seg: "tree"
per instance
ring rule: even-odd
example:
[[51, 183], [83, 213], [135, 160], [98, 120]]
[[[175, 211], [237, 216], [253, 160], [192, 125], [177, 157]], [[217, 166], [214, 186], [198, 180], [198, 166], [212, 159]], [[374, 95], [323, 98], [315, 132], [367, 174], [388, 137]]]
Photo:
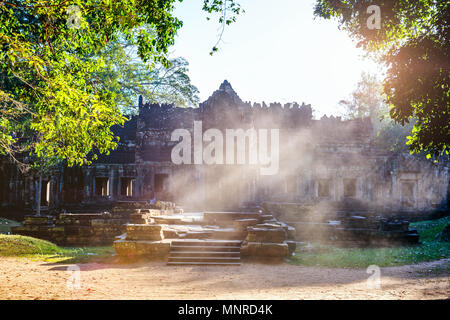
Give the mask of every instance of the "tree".
[[382, 85], [375, 75], [363, 72], [361, 76], [361, 80], [357, 83], [357, 88], [353, 91], [349, 100], [342, 100], [338, 103], [346, 108], [346, 116], [355, 119], [353, 118], [371, 117], [372, 122], [376, 122], [378, 116], [378, 112], [383, 104], [382, 91]]
[[[315, 15], [326, 19], [335, 18], [339, 20], [340, 26], [356, 40], [358, 45], [387, 66], [387, 76], [383, 84], [386, 101], [390, 106], [390, 115], [396, 122], [404, 124], [413, 119], [417, 120], [407, 141], [411, 152], [428, 151], [428, 157], [446, 155], [450, 153], [450, 74], [448, 65], [450, 50], [450, 5], [449, 1], [433, 0], [409, 1], [405, 0], [374, 0], [369, 2], [364, 0], [316, 0]], [[380, 23], [379, 29], [373, 20], [378, 18]]]
[[[33, 153], [37, 158], [47, 157], [67, 160], [69, 166], [91, 163], [90, 155], [94, 149], [103, 154], [117, 146], [117, 139], [110, 130], [111, 126], [124, 123], [125, 119], [115, 101], [116, 93], [97, 81], [94, 75], [103, 70], [106, 61], [97, 53], [124, 34], [126, 39], [133, 39], [137, 46], [136, 55], [145, 62], [154, 62], [169, 67], [170, 63], [167, 57], [168, 48], [173, 44], [176, 33], [183, 23], [172, 14], [176, 0], [149, 1], [131, 0], [31, 0], [0, 1], [0, 114], [0, 152], [11, 157], [16, 162], [22, 161], [16, 156]], [[220, 12], [230, 7], [225, 5], [236, 1], [204, 0], [203, 10], [210, 12]], [[239, 6], [231, 8], [231, 15], [239, 14]]]
[[389, 116], [389, 106], [384, 102], [382, 82], [374, 75], [363, 72], [355, 90], [351, 95], [351, 98], [347, 100], [341, 100], [339, 103], [345, 107], [345, 112], [344, 117], [352, 119], [364, 117], [369, 117], [374, 128], [373, 135], [375, 145], [381, 149], [393, 152], [404, 152], [408, 151], [406, 144], [407, 138], [415, 123], [415, 119], [411, 119], [409, 123], [401, 124], [395, 122]]
[[180, 57], [174, 58], [169, 60], [169, 67], [165, 66], [161, 63], [144, 63], [136, 54], [136, 46], [131, 40], [122, 39], [112, 42], [101, 51], [100, 56], [105, 60], [105, 67], [94, 75], [98, 82], [107, 90], [115, 93], [115, 101], [118, 105], [123, 113], [128, 114], [132, 114], [136, 113], [135, 103], [138, 95], [142, 95], [148, 102], [175, 104], [179, 106], [190, 106], [198, 104], [199, 100], [197, 95], [199, 91], [191, 82], [190, 78], [187, 73], [189, 64], [184, 58]]

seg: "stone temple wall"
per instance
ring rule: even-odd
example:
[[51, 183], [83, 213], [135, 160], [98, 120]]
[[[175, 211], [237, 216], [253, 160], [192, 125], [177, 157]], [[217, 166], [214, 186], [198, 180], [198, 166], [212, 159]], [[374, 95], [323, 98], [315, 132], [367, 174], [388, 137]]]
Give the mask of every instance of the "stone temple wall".
[[[421, 216], [435, 210], [447, 211], [449, 207], [449, 163], [443, 160], [437, 164], [410, 155], [394, 154], [375, 148], [371, 141], [373, 129], [369, 119], [344, 120], [332, 117], [313, 120], [311, 106], [304, 104], [250, 104], [241, 100], [226, 80], [211, 97], [196, 108], [177, 108], [172, 106], [146, 103], [140, 98], [138, 115], [133, 117], [122, 127], [112, 127], [113, 131], [121, 138], [119, 148], [107, 156], [102, 156], [90, 167], [69, 168], [62, 165], [49, 176], [45, 177], [42, 194], [44, 209], [59, 212], [64, 209], [74, 213], [86, 207], [100, 211], [120, 200], [156, 198], [176, 202], [188, 210], [235, 209], [245, 205], [260, 204], [264, 202], [288, 203], [313, 208], [315, 213], [353, 209], [392, 214], [404, 214]], [[171, 150], [177, 142], [171, 141], [171, 133], [176, 129], [185, 128], [193, 135], [193, 121], [201, 121], [203, 132], [210, 128], [217, 128], [223, 132], [227, 129], [280, 129], [280, 162], [278, 174], [264, 177], [255, 165], [174, 165], [171, 160]], [[36, 177], [23, 175], [13, 166], [3, 160], [0, 166], [0, 202], [3, 207], [18, 207], [25, 210], [32, 210], [36, 193]]]

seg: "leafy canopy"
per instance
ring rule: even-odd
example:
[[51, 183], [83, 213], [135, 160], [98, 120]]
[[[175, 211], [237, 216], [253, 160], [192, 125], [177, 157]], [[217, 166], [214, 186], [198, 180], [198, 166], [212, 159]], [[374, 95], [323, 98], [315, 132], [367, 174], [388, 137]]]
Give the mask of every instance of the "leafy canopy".
[[[128, 40], [133, 39], [137, 46], [137, 56], [145, 62], [155, 62], [169, 68], [170, 63], [167, 57], [168, 48], [174, 43], [175, 34], [183, 23], [173, 15], [175, 4], [182, 1], [170, 0], [149, 1], [145, 0], [10, 0], [0, 2], [0, 152], [20, 162], [16, 155], [34, 154], [38, 157], [65, 159], [69, 165], [90, 163], [89, 155], [95, 149], [104, 154], [117, 146], [117, 139], [110, 130], [112, 125], [122, 124], [125, 120], [116, 103], [116, 92], [99, 82], [95, 75], [101, 72], [107, 63], [100, 53], [107, 45], [123, 36]], [[203, 0], [205, 12], [218, 12], [236, 1]], [[240, 13], [234, 6], [231, 14]]]
[[352, 94], [350, 98], [339, 102], [345, 108], [344, 113], [344, 117], [352, 119], [364, 117], [369, 117], [372, 123], [374, 131], [373, 141], [376, 146], [383, 150], [394, 152], [407, 152], [406, 138], [410, 133], [415, 123], [414, 119], [410, 120], [408, 124], [401, 125], [390, 118], [389, 113], [389, 108], [384, 101], [383, 96], [383, 87], [381, 81], [374, 75], [369, 73], [363, 72], [361, 78]]
[[[417, 120], [407, 142], [412, 152], [428, 151], [428, 157], [449, 154], [450, 150], [450, 70], [448, 65], [450, 50], [450, 2], [439, 0], [419, 0], [415, 1], [401, 0], [316, 0], [315, 15], [328, 19], [333, 18], [338, 19], [341, 28], [345, 30], [356, 40], [358, 45], [387, 65], [387, 75], [383, 84], [387, 103], [391, 106], [390, 115], [395, 121], [403, 124], [413, 119]], [[368, 21], [374, 13], [367, 10], [370, 5], [376, 5], [380, 10], [380, 28], [373, 28]]]
[[120, 40], [111, 42], [100, 52], [100, 56], [104, 59], [105, 65], [100, 72], [96, 72], [94, 76], [99, 83], [107, 90], [115, 93], [115, 100], [122, 112], [128, 115], [135, 114], [137, 110], [136, 104], [138, 95], [142, 95], [148, 102], [174, 104], [178, 106], [193, 106], [199, 103], [198, 90], [191, 82], [188, 72], [189, 63], [182, 57], [173, 58], [169, 60], [169, 66], [165, 66], [161, 63], [144, 63], [136, 54], [136, 47], [131, 40], [121, 39]]

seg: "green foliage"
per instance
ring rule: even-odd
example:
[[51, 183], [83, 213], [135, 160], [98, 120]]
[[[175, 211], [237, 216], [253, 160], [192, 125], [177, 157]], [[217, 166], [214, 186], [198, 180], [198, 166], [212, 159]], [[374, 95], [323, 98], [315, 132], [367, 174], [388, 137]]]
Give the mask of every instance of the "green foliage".
[[[376, 57], [388, 67], [387, 76], [384, 82], [384, 91], [386, 95], [386, 102], [391, 106], [390, 115], [397, 122], [404, 124], [414, 118], [416, 122], [408, 141], [410, 152], [420, 152], [425, 150], [432, 156], [448, 155], [450, 146], [450, 73], [448, 66], [450, 47], [450, 2], [438, 0], [407, 1], [377, 0], [368, 2], [364, 0], [316, 0], [315, 15], [328, 19], [335, 18], [339, 20], [340, 27], [347, 31], [357, 41], [357, 45]], [[366, 12], [369, 5], [378, 5], [381, 13], [381, 29], [371, 29], [366, 25], [370, 14]]]
[[433, 221], [425, 221], [411, 224], [411, 227], [417, 229], [422, 243], [418, 246], [409, 246], [386, 248], [340, 248], [332, 246], [317, 244], [312, 244], [311, 250], [305, 251], [301, 249], [296, 251], [296, 256], [292, 257], [290, 263], [298, 265], [331, 267], [342, 268], [366, 268], [370, 265], [376, 265], [381, 267], [398, 266], [442, 259], [450, 258], [450, 243], [436, 241], [436, 235], [441, 232], [450, 221], [450, 216]]
[[343, 117], [352, 119], [364, 117], [369, 117], [372, 123], [374, 130], [374, 142], [376, 146], [383, 150], [394, 152], [408, 152], [407, 143], [407, 136], [410, 134], [415, 122], [413, 118], [410, 122], [403, 125], [395, 122], [389, 115], [389, 108], [384, 101], [384, 97], [382, 83], [375, 75], [363, 72], [360, 80], [351, 96], [349, 100], [342, 100], [339, 102], [345, 109]]
[[180, 57], [169, 60], [169, 66], [165, 66], [160, 63], [144, 63], [136, 54], [136, 46], [133, 39], [120, 39], [110, 43], [98, 54], [104, 59], [105, 63], [104, 68], [95, 74], [96, 81], [106, 90], [115, 94], [115, 101], [125, 114], [131, 114], [136, 113], [136, 107], [129, 107], [136, 106], [137, 96], [141, 95], [149, 102], [174, 104], [178, 106], [188, 106], [195, 105], [199, 102], [198, 93], [198, 89], [192, 84], [188, 75], [188, 63], [185, 59]]
[[4, 235], [0, 234], [0, 256], [9, 257], [20, 257], [49, 262], [58, 263], [56, 262], [71, 263], [84, 262], [93, 258], [103, 258], [110, 257], [114, 252], [113, 247], [93, 247], [71, 248], [64, 248], [47, 241], [31, 237], [16, 235]]
[[378, 113], [384, 103], [382, 95], [382, 85], [375, 75], [363, 72], [361, 76], [361, 80], [358, 82], [357, 87], [352, 94], [350, 100], [342, 100], [338, 103], [346, 108], [346, 116], [352, 119], [366, 117], [370, 117], [372, 121], [376, 121], [378, 117]]
[[411, 224], [411, 227], [417, 229], [420, 235], [421, 241], [429, 242], [430, 241], [435, 241], [438, 234], [443, 231], [446, 226], [450, 223], [450, 216], [439, 219], [427, 221], [416, 222]]
[[383, 114], [376, 127], [375, 137], [374, 141], [375, 145], [381, 149], [386, 150], [392, 152], [408, 152], [407, 141], [407, 137], [411, 132], [416, 121], [412, 120], [410, 122], [403, 125], [397, 123], [387, 116], [390, 113], [386, 109], [383, 117]]
[[[117, 146], [117, 139], [110, 130], [111, 126], [124, 123], [125, 119], [116, 103], [116, 92], [99, 83], [95, 75], [103, 72], [107, 61], [100, 55], [101, 51], [121, 37], [134, 41], [137, 46], [136, 55], [146, 63], [158, 63], [166, 67], [170, 65], [167, 55], [168, 49], [174, 42], [176, 32], [183, 23], [173, 15], [174, 7], [178, 0], [147, 1], [131, 0], [75, 0], [70, 2], [57, 0], [11, 0], [0, 2], [0, 152], [17, 161], [16, 155], [33, 154], [40, 158], [66, 159], [69, 166], [91, 163], [89, 156], [94, 149], [103, 154]], [[204, 10], [208, 12], [222, 12], [221, 1], [213, 0], [204, 0]], [[234, 9], [233, 14], [240, 13]], [[228, 0], [228, 4], [236, 2]]]

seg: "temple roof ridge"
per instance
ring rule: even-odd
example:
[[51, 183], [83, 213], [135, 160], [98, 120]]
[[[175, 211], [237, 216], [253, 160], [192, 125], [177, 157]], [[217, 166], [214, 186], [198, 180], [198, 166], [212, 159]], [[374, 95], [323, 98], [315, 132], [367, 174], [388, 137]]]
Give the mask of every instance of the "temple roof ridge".
[[222, 100], [224, 99], [233, 102], [232, 104], [240, 105], [244, 103], [235, 91], [228, 80], [224, 80], [220, 86], [218, 90], [214, 91], [213, 94], [204, 102], [209, 102], [217, 100]]

